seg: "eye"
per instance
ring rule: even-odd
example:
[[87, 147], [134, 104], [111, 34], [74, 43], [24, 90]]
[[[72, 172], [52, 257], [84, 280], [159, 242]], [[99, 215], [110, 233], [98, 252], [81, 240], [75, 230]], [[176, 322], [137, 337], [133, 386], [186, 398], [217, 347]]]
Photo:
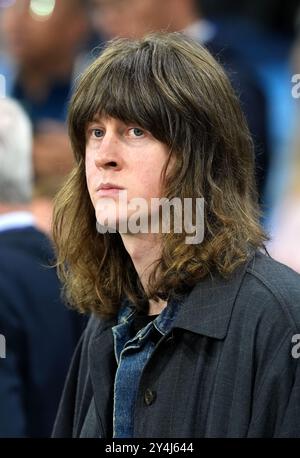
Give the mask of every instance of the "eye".
[[141, 136], [145, 135], [145, 131], [139, 128], [135, 127], [136, 128], [130, 128], [129, 130], [130, 136], [137, 137], [143, 137]]
[[93, 137], [96, 138], [102, 138], [103, 136], [103, 130], [99, 128], [95, 128], [91, 130], [92, 134]]

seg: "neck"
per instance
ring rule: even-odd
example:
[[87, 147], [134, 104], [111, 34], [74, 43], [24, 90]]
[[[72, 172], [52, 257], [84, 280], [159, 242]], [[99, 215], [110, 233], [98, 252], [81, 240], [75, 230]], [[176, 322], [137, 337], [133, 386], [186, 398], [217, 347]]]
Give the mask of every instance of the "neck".
[[190, 26], [197, 21], [201, 19], [199, 12], [194, 2], [182, 2], [181, 0], [177, 2], [177, 6], [174, 9], [176, 12], [172, 18], [172, 22], [170, 26], [173, 32], [177, 31], [181, 31]]
[[156, 301], [150, 300], [149, 303], [149, 310], [148, 315], [156, 315], [160, 314], [163, 309], [167, 306], [167, 301], [161, 299], [160, 298], [158, 302]]
[[[157, 261], [161, 255], [161, 244], [159, 238], [159, 234], [122, 234], [122, 239], [126, 250], [130, 256], [134, 265], [143, 287], [146, 292], [148, 291], [149, 278], [155, 267]], [[157, 301], [151, 300], [149, 302], [149, 315], [159, 314], [164, 309], [168, 302], [161, 300]]]
[[0, 203], [0, 215], [3, 214], [11, 213], [16, 212], [25, 212], [23, 211], [30, 212], [30, 210], [31, 210], [29, 205], [21, 204], [12, 204]]

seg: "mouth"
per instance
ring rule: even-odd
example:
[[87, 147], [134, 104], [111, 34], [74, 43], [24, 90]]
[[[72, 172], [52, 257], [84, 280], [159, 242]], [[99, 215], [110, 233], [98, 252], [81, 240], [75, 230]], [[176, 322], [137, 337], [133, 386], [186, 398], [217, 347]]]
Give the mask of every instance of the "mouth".
[[117, 194], [121, 191], [125, 189], [124, 188], [115, 184], [111, 183], [103, 183], [98, 186], [96, 190], [96, 191], [99, 196], [111, 196]]

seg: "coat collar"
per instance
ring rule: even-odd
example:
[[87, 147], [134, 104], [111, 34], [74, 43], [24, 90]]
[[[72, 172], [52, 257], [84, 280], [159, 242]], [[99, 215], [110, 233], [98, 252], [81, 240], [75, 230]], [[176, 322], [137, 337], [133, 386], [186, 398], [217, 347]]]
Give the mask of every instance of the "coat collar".
[[188, 330], [189, 331], [218, 339], [222, 339], [226, 336], [233, 307], [245, 274], [247, 269], [253, 258], [255, 253], [253, 252], [246, 263], [240, 266], [226, 279], [218, 275], [211, 275], [206, 277], [195, 286], [186, 298], [183, 303], [174, 322], [174, 327]]

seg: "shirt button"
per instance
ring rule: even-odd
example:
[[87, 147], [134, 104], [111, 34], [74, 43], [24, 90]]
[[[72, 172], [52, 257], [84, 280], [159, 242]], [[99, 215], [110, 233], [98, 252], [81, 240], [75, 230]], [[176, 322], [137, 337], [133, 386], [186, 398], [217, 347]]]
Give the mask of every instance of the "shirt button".
[[149, 406], [155, 402], [156, 398], [156, 392], [147, 388], [144, 394], [144, 401], [147, 406]]

